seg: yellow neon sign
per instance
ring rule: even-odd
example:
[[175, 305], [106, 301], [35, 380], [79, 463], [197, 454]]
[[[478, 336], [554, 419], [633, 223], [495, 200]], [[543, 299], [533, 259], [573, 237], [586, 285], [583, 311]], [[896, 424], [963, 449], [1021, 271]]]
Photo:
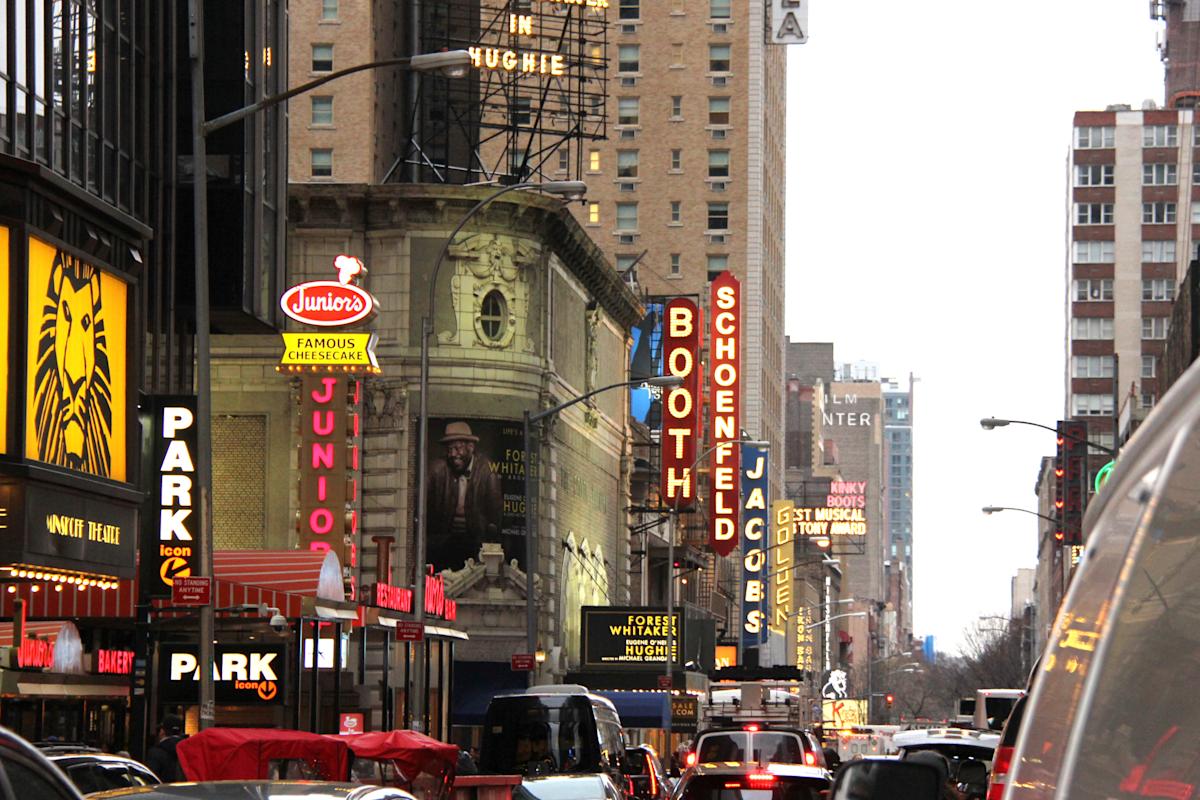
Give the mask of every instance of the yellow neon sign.
[[280, 371], [303, 371], [310, 368], [334, 371], [360, 372], [376, 374], [381, 372], [374, 350], [377, 342], [377, 334], [365, 332], [337, 333], [328, 332], [314, 333], [282, 333], [284, 348], [279, 367]]

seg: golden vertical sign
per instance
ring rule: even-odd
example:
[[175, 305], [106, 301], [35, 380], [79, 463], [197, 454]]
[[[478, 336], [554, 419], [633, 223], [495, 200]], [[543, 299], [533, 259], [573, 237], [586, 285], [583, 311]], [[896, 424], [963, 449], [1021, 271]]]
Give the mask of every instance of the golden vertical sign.
[[771, 604], [771, 628], [786, 635], [788, 621], [793, 611], [793, 582], [794, 500], [779, 500], [771, 504], [771, 558], [772, 576], [769, 588]]
[[66, 252], [31, 236], [29, 240], [28, 271], [25, 457], [114, 480], [126, 481], [126, 393], [127, 283]]

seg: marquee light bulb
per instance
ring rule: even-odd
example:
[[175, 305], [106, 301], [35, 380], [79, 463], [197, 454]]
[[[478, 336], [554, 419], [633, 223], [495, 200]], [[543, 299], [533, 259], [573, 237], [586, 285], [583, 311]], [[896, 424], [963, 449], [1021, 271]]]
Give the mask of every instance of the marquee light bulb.
[[59, 584], [54, 587], [56, 592], [62, 592], [63, 588], [61, 584]]
[[16, 592], [16, 587], [11, 585], [7, 587], [7, 592], [11, 594]]
[[40, 591], [40, 586], [39, 586], [35, 584], [31, 586], [31, 592], [36, 593]]
[[86, 588], [82, 581], [76, 587], [78, 591], [85, 591]]

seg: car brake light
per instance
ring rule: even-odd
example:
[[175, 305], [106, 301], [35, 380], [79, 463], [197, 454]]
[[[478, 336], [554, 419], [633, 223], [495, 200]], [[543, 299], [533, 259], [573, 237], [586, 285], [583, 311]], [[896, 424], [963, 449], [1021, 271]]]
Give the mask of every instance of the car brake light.
[[995, 751], [992, 768], [992, 772], [993, 776], [1005, 775], [1009, 772], [1014, 752], [1014, 747], [1008, 746], [1000, 746]]
[[752, 773], [748, 775], [749, 782], [753, 784], [770, 783], [775, 782], [777, 778], [776, 775], [769, 773]]
[[814, 766], [816, 763], [816, 759], [815, 755], [811, 752], [804, 752], [804, 763], [809, 766]]
[[627, 777], [627, 792], [630, 797], [635, 796], [636, 792], [634, 782], [632, 777]]
[[653, 765], [647, 762], [647, 770], [649, 777], [649, 797], [654, 798], [658, 797], [658, 790], [655, 772]]
[[990, 783], [987, 791], [986, 800], [1000, 800], [1003, 796], [1005, 784], [1003, 783]]
[[697, 762], [697, 753], [693, 752], [687, 752], [685, 759], [685, 766], [690, 767], [694, 766]]
[[751, 732], [756, 732], [760, 730], [760, 726], [756, 724], [751, 724], [744, 726], [744, 730]]

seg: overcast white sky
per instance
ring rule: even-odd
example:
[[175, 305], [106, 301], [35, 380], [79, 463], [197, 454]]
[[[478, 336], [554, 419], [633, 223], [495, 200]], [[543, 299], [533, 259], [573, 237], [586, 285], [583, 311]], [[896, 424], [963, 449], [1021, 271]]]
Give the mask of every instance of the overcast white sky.
[[1011, 512], [984, 517], [984, 504], [1035, 508], [1034, 484], [1041, 455], [1053, 455], [1053, 435], [1025, 426], [982, 432], [978, 419], [996, 415], [1051, 424], [1063, 414], [1066, 167], [1073, 111], [1163, 100], [1163, 72], [1155, 44], [1162, 25], [1149, 20], [1147, 0], [1013, 0], [1007, 3], [870, 0], [811, 0], [809, 43], [789, 48], [787, 216], [787, 333], [793, 341], [834, 341], [837, 361], [874, 360], [889, 377], [915, 373], [915, 634], [935, 634], [939, 651], [957, 650], [963, 629], [981, 615], [1006, 614], [1016, 568], [1036, 565], [1036, 517]]

